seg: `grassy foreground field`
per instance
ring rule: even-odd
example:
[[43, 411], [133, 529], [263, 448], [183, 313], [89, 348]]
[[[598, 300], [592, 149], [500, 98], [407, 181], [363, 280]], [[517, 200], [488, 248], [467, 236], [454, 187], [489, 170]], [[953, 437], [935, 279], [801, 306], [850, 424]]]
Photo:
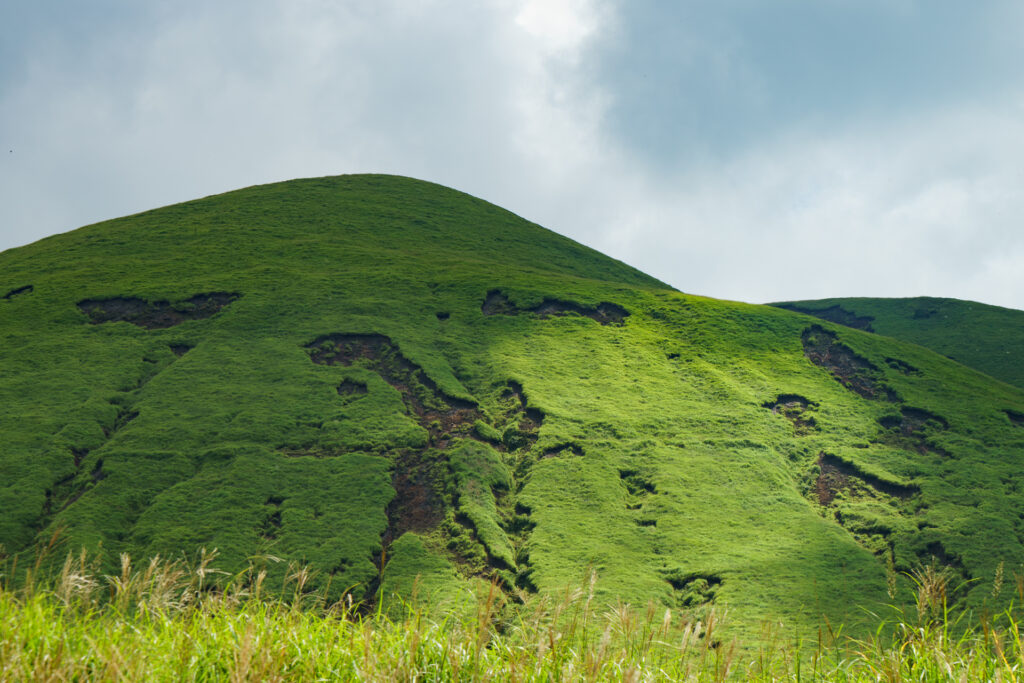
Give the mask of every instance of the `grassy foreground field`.
[[[916, 612], [891, 612], [896, 618], [878, 619], [874, 635], [854, 639], [827, 625], [797, 641], [781, 638], [776, 624], [761, 624], [760, 637], [748, 642], [719, 638], [718, 626], [728, 610], [708, 612], [700, 622], [653, 602], [639, 611], [627, 605], [601, 606], [594, 601], [594, 583], [534, 602], [528, 609], [509, 606], [496, 586], [471, 611], [438, 619], [411, 608], [394, 620], [382, 609], [363, 611], [350, 601], [328, 604], [324, 592], [307, 592], [309, 569], [290, 566], [282, 592], [267, 594], [264, 573], [252, 567], [227, 579], [224, 590], [210, 590], [216, 570], [215, 553], [201, 553], [196, 565], [156, 560], [135, 568], [126, 554], [116, 575], [99, 575], [85, 553], [67, 558], [59, 573], [47, 579], [32, 577], [21, 589], [0, 585], [0, 681], [282, 681], [286, 680], [451, 681], [969, 681], [1016, 680], [1024, 664], [1017, 608], [982, 617], [974, 627], [947, 612], [948, 574], [927, 567], [911, 576], [917, 589]], [[1006, 588], [1024, 597], [1024, 575], [1015, 575]], [[1001, 574], [990, 588], [996, 594], [1003, 588]]]

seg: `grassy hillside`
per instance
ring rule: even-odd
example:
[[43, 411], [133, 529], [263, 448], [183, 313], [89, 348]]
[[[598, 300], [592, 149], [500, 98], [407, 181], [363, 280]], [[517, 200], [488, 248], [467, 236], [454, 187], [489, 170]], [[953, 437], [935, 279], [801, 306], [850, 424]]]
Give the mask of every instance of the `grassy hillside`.
[[773, 305], [918, 344], [931, 349], [1019, 388], [1024, 387], [1024, 312], [975, 302], [943, 298], [917, 297], [913, 298], [847, 298], [786, 302]]
[[955, 596], [977, 606], [990, 599], [992, 575], [1023, 564], [1024, 393], [923, 348], [774, 308], [693, 297], [485, 202], [429, 183], [388, 176], [345, 176], [255, 187], [102, 223], [0, 253], [0, 388], [0, 541], [25, 567], [35, 549], [56, 535], [66, 548], [101, 548], [112, 571], [119, 554], [177, 556], [216, 546], [223, 567], [264, 566], [270, 587], [286, 581], [288, 559], [312, 566], [307, 588], [372, 601], [397, 595], [434, 605], [467, 604], [493, 580], [511, 597], [528, 602], [598, 574], [596, 601], [664, 604], [698, 614], [726, 604], [737, 624], [780, 618], [797, 627], [816, 625], [821, 617], [854, 623], [894, 587], [910, 595], [902, 573], [934, 559], [971, 584]]

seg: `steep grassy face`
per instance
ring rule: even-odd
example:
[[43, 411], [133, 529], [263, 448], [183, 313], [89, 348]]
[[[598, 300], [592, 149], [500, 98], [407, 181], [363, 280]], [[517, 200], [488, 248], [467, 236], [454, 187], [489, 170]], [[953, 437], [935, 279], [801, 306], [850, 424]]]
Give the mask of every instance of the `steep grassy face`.
[[988, 599], [996, 566], [1023, 563], [1024, 393], [920, 347], [773, 308], [682, 295], [635, 270], [472, 197], [428, 183], [387, 176], [348, 176], [256, 187], [103, 223], [0, 254], [0, 309], [0, 510], [0, 543], [26, 556], [58, 530], [68, 547], [101, 547], [113, 564], [118, 553], [175, 555], [216, 546], [226, 569], [261, 563], [279, 584], [288, 570], [278, 558], [309, 563], [316, 571], [307, 586], [372, 602], [398, 595], [438, 605], [455, 605], [490, 581], [525, 602], [596, 575], [598, 601], [656, 602], [696, 612], [727, 604], [736, 624], [777, 618], [799, 627], [817, 624], [821, 616], [850, 623], [883, 600], [900, 573], [935, 559], [972, 584], [956, 596], [976, 605]]
[[771, 305], [807, 314], [844, 325], [892, 337], [924, 346], [977, 370], [1020, 388], [1024, 388], [1024, 312], [975, 302], [943, 298], [917, 297], [913, 298], [847, 298], [784, 302]]

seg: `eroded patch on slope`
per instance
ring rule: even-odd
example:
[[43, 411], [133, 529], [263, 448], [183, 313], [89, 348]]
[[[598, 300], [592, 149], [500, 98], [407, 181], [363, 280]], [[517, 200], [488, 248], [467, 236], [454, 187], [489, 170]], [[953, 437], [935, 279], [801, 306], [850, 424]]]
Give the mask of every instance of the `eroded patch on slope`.
[[820, 472], [815, 482], [815, 490], [819, 504], [826, 506], [830, 505], [841, 491], [853, 496], [880, 494], [906, 500], [920, 491], [917, 487], [884, 480], [876, 476], [861, 470], [854, 465], [828, 453], [821, 452], [817, 462]]
[[533, 510], [516, 500], [516, 495], [521, 492], [531, 475], [532, 469], [538, 459], [533, 449], [545, 419], [544, 412], [532, 406], [522, 385], [514, 380], [508, 380], [500, 398], [504, 404], [503, 415], [506, 426], [501, 434], [500, 450], [507, 452], [512, 465], [510, 490], [500, 498], [505, 506], [502, 523], [502, 528], [510, 543], [516, 565], [512, 585], [520, 590], [533, 593], [538, 590], [533, 580], [533, 570], [527, 548], [530, 535], [536, 525], [530, 518]]
[[885, 431], [881, 436], [880, 441], [908, 450], [913, 450], [922, 454], [933, 453], [946, 456], [950, 455], [946, 450], [928, 440], [930, 436], [936, 432], [946, 430], [949, 426], [947, 420], [941, 416], [923, 409], [906, 406], [901, 406], [899, 415], [890, 414], [879, 418], [878, 422]]
[[168, 346], [172, 352], [179, 358], [183, 356], [194, 348], [194, 346], [186, 344], [172, 344]]
[[[689, 611], [699, 618], [703, 618], [707, 612], [715, 603], [724, 580], [719, 574], [708, 572], [685, 572], [677, 568], [670, 570], [663, 570], [662, 574], [667, 583], [672, 587], [675, 607]], [[703, 639], [707, 634], [702, 631], [695, 634]]]
[[474, 403], [447, 395], [422, 370], [420, 366], [408, 360], [387, 336], [376, 334], [347, 334], [337, 333], [318, 338], [306, 346], [314, 363], [328, 365], [361, 366], [378, 373], [385, 381], [399, 392], [408, 410], [429, 433], [431, 446], [445, 449], [454, 435], [476, 439], [473, 431], [474, 422], [485, 417]]
[[[51, 521], [54, 515], [68, 508], [82, 497], [88, 490], [107, 477], [103, 459], [99, 454], [122, 430], [141, 414], [135, 407], [139, 391], [175, 361], [160, 357], [152, 358], [143, 356], [136, 377], [125, 385], [119, 394], [106, 399], [117, 410], [112, 421], [100, 421], [99, 426], [103, 438], [98, 444], [76, 439], [68, 447], [73, 463], [73, 471], [57, 479], [45, 492], [45, 499], [38, 526], [42, 528]], [[91, 470], [86, 473], [86, 467], [91, 459], [90, 454], [97, 458]], [[83, 434], [76, 429], [72, 433]], [[176, 346], [170, 345], [173, 352]], [[183, 354], [174, 353], [179, 357]]]
[[616, 304], [608, 302], [601, 302], [595, 307], [583, 305], [575, 302], [552, 299], [546, 299], [540, 304], [531, 308], [521, 308], [516, 305], [500, 290], [491, 290], [487, 294], [481, 307], [482, 315], [516, 315], [524, 313], [536, 314], [543, 319], [550, 317], [560, 317], [570, 315], [578, 315], [590, 318], [603, 325], [614, 324], [621, 324], [629, 314], [627, 310]]
[[545, 417], [543, 412], [528, 405], [528, 399], [521, 385], [513, 379], [506, 383], [501, 399], [505, 402], [504, 418], [507, 425], [500, 435], [500, 442], [499, 447], [511, 451], [529, 452], [538, 439], [538, 433], [543, 424]]
[[360, 382], [357, 382], [350, 379], [344, 379], [338, 386], [336, 390], [339, 396], [346, 397], [358, 398], [367, 394], [368, 390], [366, 385]]
[[[391, 544], [408, 531], [434, 540], [436, 549], [446, 554], [463, 574], [496, 580], [508, 590], [517, 587], [530, 591], [528, 559], [522, 549], [530, 527], [515, 521], [523, 515], [514, 511], [509, 481], [500, 485], [476, 483], [464, 492], [465, 465], [458, 476], [450, 458], [460, 440], [468, 439], [492, 443], [521, 462], [534, 443], [544, 418], [543, 412], [527, 406], [522, 386], [510, 381], [503, 395], [511, 404], [505, 413], [504, 431], [489, 423], [477, 404], [445, 394], [420, 366], [406, 358], [395, 343], [384, 335], [338, 333], [319, 337], [305, 346], [313, 363], [364, 368], [375, 372], [400, 394], [407, 412], [430, 434], [427, 447], [395, 449], [387, 454], [392, 462], [392, 486], [396, 494], [386, 509], [388, 524], [382, 536], [381, 549], [373, 558], [380, 575], [386, 570]], [[346, 378], [338, 388], [338, 394], [352, 401], [368, 391], [366, 385]], [[479, 511], [488, 508], [499, 511], [505, 520], [500, 526], [491, 520], [485, 529], [479, 529]], [[323, 453], [313, 450], [289, 455], [323, 457]], [[379, 583], [369, 586], [368, 602]], [[507, 521], [516, 531], [501, 530]]]
[[276, 540], [282, 526], [282, 512], [281, 507], [284, 502], [284, 498], [277, 496], [271, 496], [264, 502], [264, 509], [263, 518], [260, 525], [260, 536], [267, 541], [271, 541]]
[[238, 293], [213, 292], [196, 295], [188, 299], [173, 303], [165, 300], [150, 302], [137, 297], [117, 297], [105, 299], [87, 299], [80, 301], [77, 305], [89, 318], [92, 324], [123, 321], [148, 329], [162, 329], [175, 326], [186, 321], [209, 318], [240, 297]]
[[839, 304], [823, 309], [814, 309], [792, 305], [782, 305], [781, 308], [813, 316], [825, 320], [869, 332], [874, 332], [871, 324], [874, 320], [874, 316], [859, 316], [854, 313], [843, 308]]
[[[648, 472], [643, 472], [633, 469], [620, 469], [619, 474], [621, 482], [626, 491], [626, 509], [635, 512], [640, 515], [647, 497], [657, 493], [657, 488]], [[656, 521], [649, 517], [637, 517], [633, 521], [641, 526], [656, 526]]]
[[879, 424], [886, 429], [895, 431], [904, 436], [911, 436], [918, 435], [923, 431], [930, 428], [943, 430], [948, 428], [948, 422], [942, 417], [926, 410], [905, 406], [900, 406], [900, 415], [887, 415], [879, 418]]
[[533, 569], [527, 547], [529, 536], [537, 525], [532, 519], [532, 509], [528, 506], [517, 502], [514, 506], [512, 515], [505, 520], [504, 529], [512, 544], [515, 553], [516, 569], [517, 569], [514, 581], [515, 586], [521, 590], [531, 593], [538, 593], [538, 588], [533, 580]]
[[648, 475], [632, 469], [619, 469], [619, 475], [621, 480], [628, 493], [632, 496], [645, 496], [651, 494], [657, 493], [656, 486]]
[[584, 456], [584, 449], [579, 444], [572, 442], [568, 442], [546, 449], [541, 456], [542, 459], [552, 458], [567, 455]]
[[817, 325], [814, 325], [804, 330], [801, 337], [806, 357], [814, 364], [827, 370], [846, 388], [867, 399], [883, 399], [891, 401], [899, 401], [897, 394], [882, 382], [882, 375], [878, 368], [867, 359], [857, 354], [847, 346], [839, 342], [835, 334]]
[[806, 435], [817, 428], [815, 417], [804, 413], [818, 405], [804, 396], [796, 394], [780, 394], [773, 400], [763, 403], [761, 407], [768, 408], [774, 415], [781, 415], [792, 423], [796, 435]]
[[905, 375], [912, 376], [918, 376], [922, 375], [921, 371], [913, 365], [899, 359], [887, 357], [886, 356], [885, 361], [888, 366], [900, 372]]
[[440, 471], [438, 460], [429, 458], [426, 450], [405, 452], [396, 458], [392, 481], [396, 494], [387, 508], [388, 526], [382, 539], [385, 548], [407, 531], [426, 532], [437, 526], [445, 518], [446, 504], [444, 498], [444, 473]]
[[21, 295], [28, 294], [34, 291], [33, 285], [26, 285], [10, 290], [1, 298], [5, 300], [9, 300], [13, 298]]

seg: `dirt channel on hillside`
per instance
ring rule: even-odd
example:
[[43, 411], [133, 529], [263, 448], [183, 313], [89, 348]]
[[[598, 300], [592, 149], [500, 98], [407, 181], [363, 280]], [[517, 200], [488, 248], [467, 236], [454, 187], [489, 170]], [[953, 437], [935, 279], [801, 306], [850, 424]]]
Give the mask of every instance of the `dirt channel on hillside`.
[[[492, 426], [491, 431], [502, 434], [498, 441], [481, 438], [479, 426], [488, 424], [487, 417], [476, 403], [446, 394], [418, 365], [407, 358], [390, 338], [377, 334], [339, 334], [321, 336], [306, 346], [313, 362], [324, 365], [359, 366], [375, 372], [400, 394], [407, 411], [429, 433], [428, 445], [423, 448], [404, 448], [388, 453], [392, 463], [392, 485], [396, 494], [387, 508], [388, 525], [382, 536], [382, 550], [374, 558], [382, 577], [391, 544], [407, 531], [449, 539], [445, 551], [461, 572], [499, 581], [508, 591], [515, 587], [530, 590], [528, 557], [520, 551], [518, 567], [512, 567], [494, 555], [479, 538], [475, 527], [467, 515], [459, 513], [460, 493], [453, 486], [447, 451], [462, 438], [488, 443], [498, 451], [518, 453], [520, 461], [535, 442], [544, 417], [541, 411], [528, 407], [521, 385], [511, 381], [504, 393], [510, 403], [505, 419], [509, 423], [501, 433]], [[503, 526], [512, 544], [522, 548], [533, 525], [528, 520], [529, 508], [512, 504], [510, 491], [491, 489], [498, 508], [509, 508]], [[350, 397], [363, 394], [368, 390], [365, 385], [346, 378], [338, 388], [339, 395]], [[379, 580], [369, 588], [368, 599], [379, 586]], [[473, 559], [482, 554], [482, 562]]]

